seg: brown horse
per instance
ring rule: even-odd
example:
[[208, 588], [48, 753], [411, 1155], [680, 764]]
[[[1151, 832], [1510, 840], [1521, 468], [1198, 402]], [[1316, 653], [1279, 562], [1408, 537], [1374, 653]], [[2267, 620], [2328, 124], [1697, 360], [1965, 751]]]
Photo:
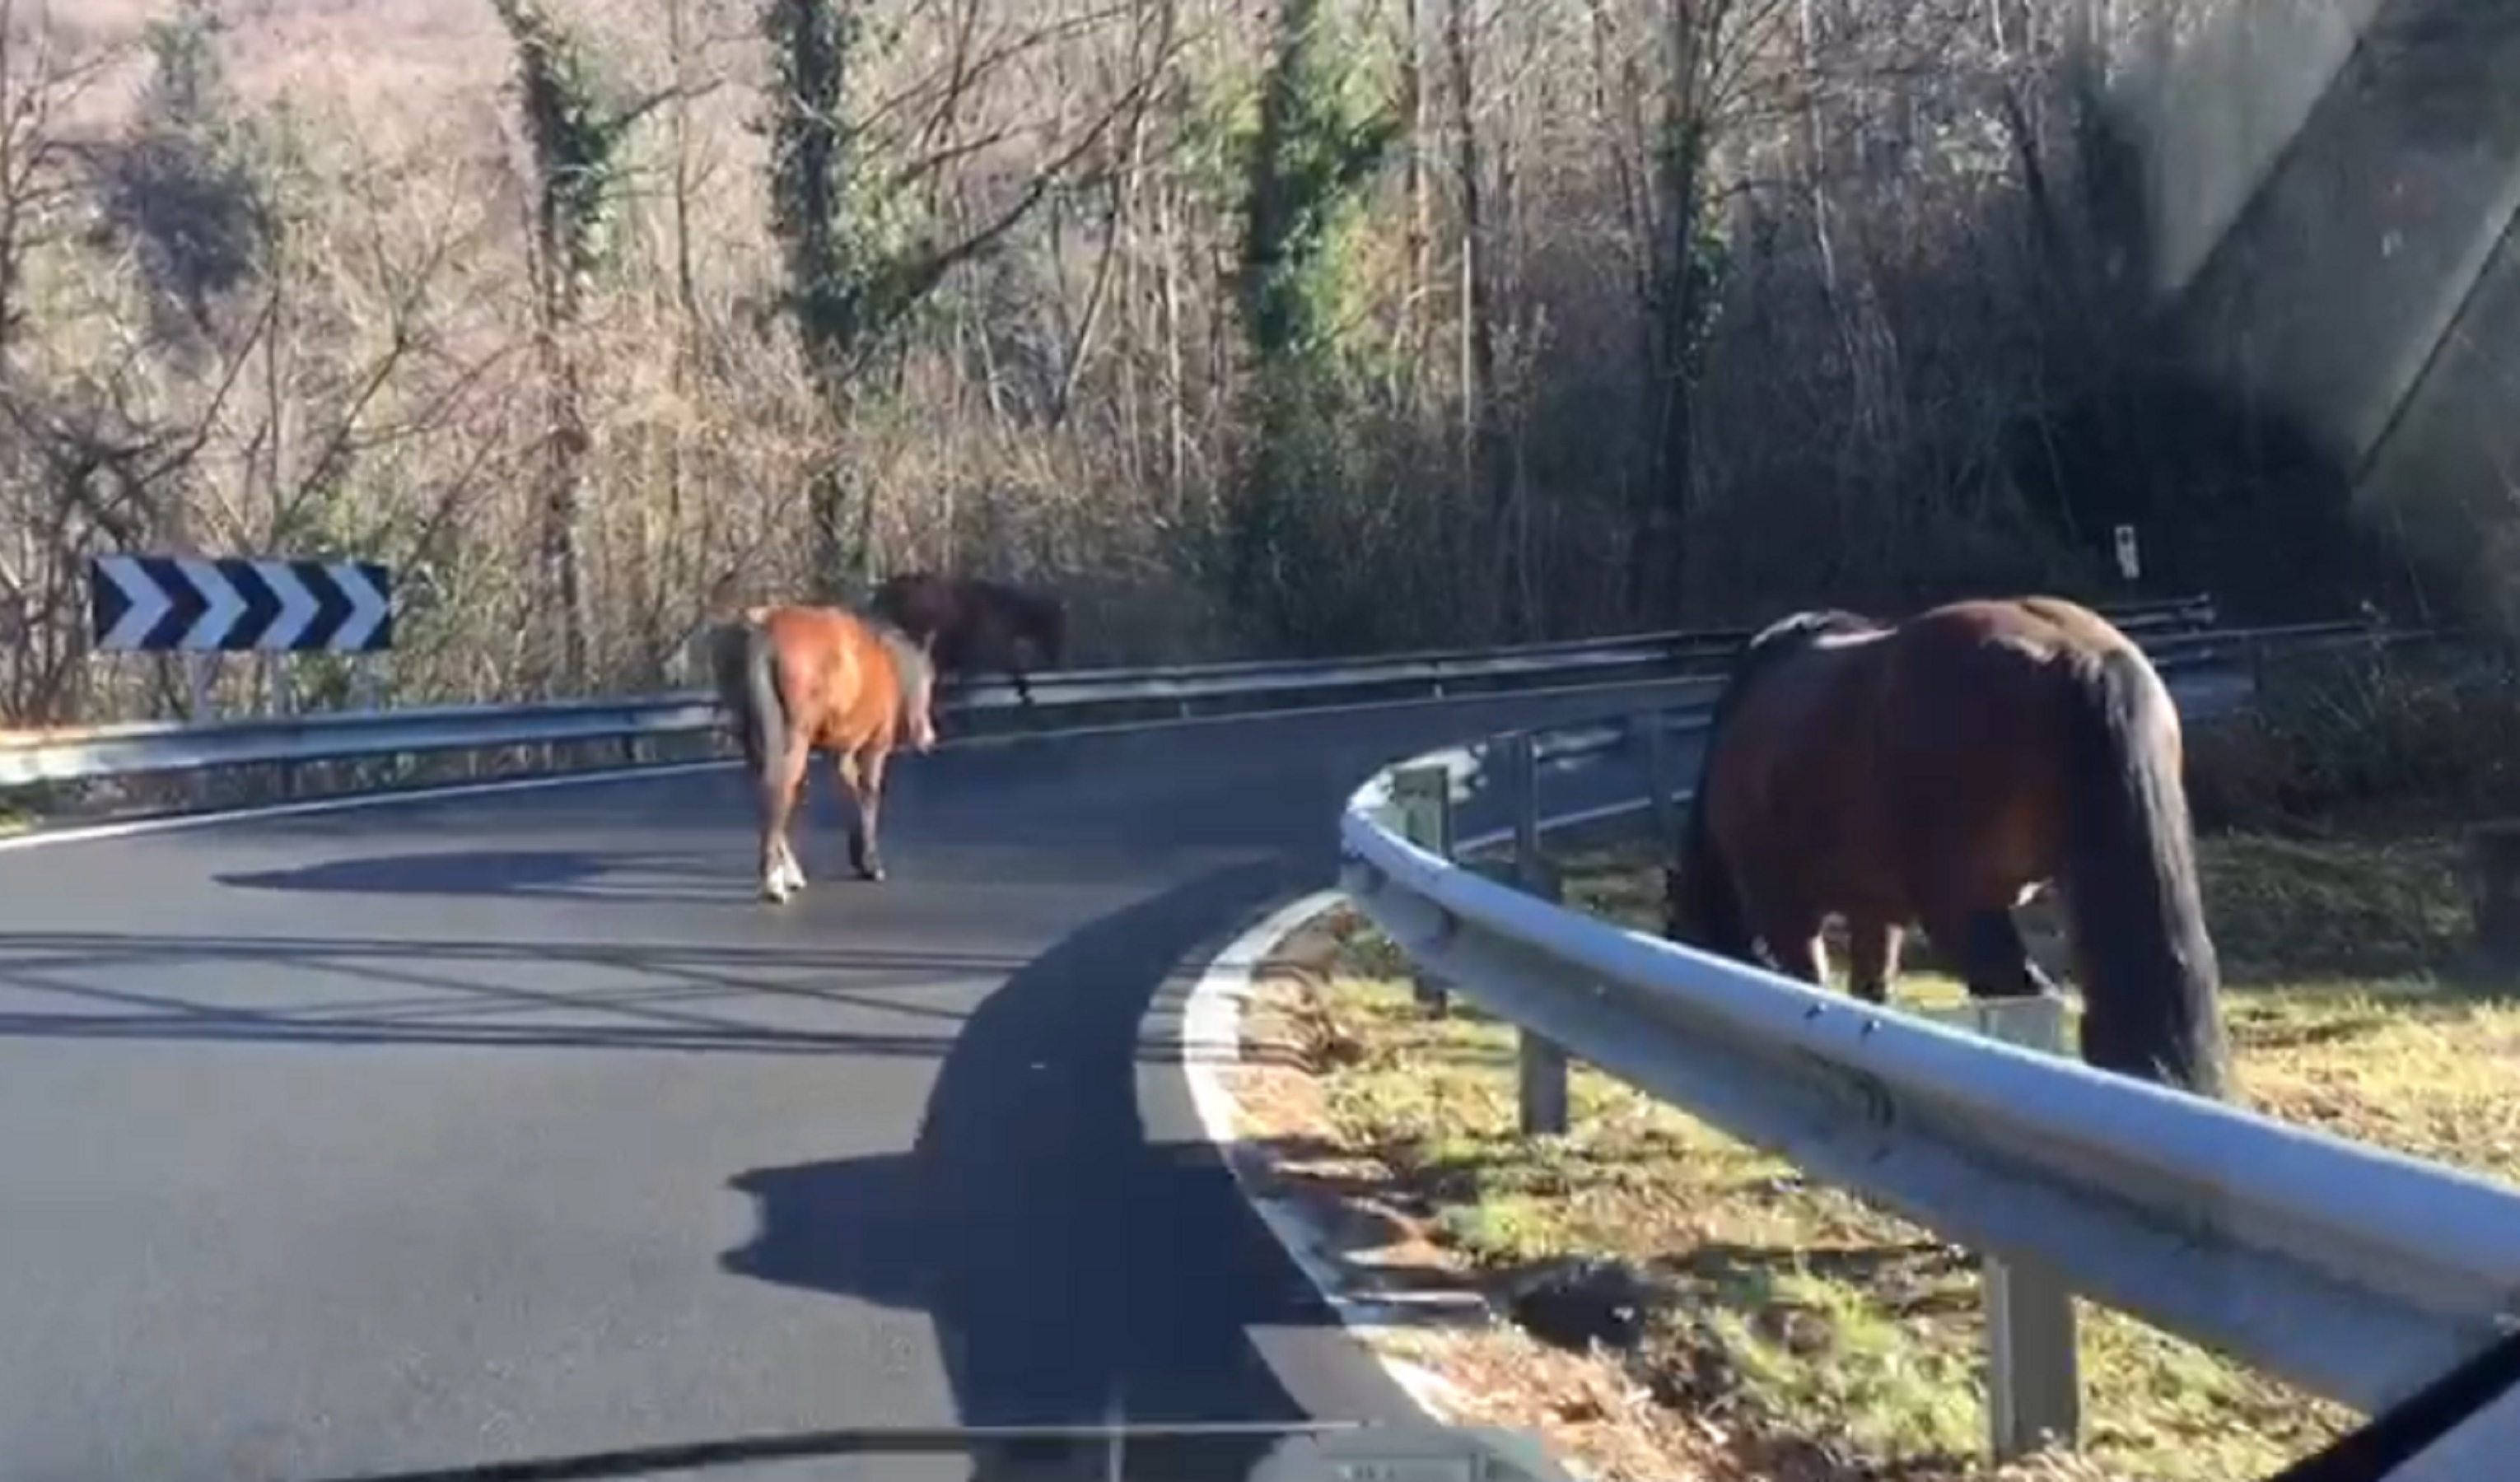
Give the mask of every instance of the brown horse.
[[1838, 610], [1792, 613], [1754, 636], [1735, 662], [1713, 707], [1695, 796], [1666, 886], [1666, 937], [1749, 964], [1762, 943], [1776, 970], [1816, 984], [1823, 981], [1822, 921], [1833, 914], [1847, 924], [1850, 988], [1868, 1002], [1885, 1002], [1904, 925], [1919, 921], [1979, 998], [2054, 992], [2029, 955], [2010, 911], [2049, 880], [2058, 881], [2085, 1008], [2080, 1048], [2089, 1064], [2220, 1098], [2227, 1078], [2217, 958], [2205, 926], [2182, 774], [2182, 731], [2176, 704], [2143, 651], [2096, 612], [2060, 599], [1955, 602], [1892, 625]]
[[773, 903], [785, 902], [805, 882], [787, 836], [813, 749], [832, 752], [836, 778], [853, 807], [848, 841], [850, 863], [865, 880], [884, 878], [878, 837], [881, 796], [890, 753], [904, 743], [922, 753], [933, 747], [933, 670], [924, 649], [897, 628], [843, 608], [800, 606], [754, 606], [710, 631], [708, 645], [716, 695], [738, 734], [760, 811], [761, 895]]
[[1056, 598], [978, 577], [951, 576], [922, 570], [897, 574], [884, 580], [870, 599], [871, 609], [928, 647], [939, 669], [964, 678], [984, 667], [1008, 673], [1023, 705], [1033, 704], [1022, 651], [1029, 648], [1035, 667], [1055, 669], [1062, 662], [1066, 623], [1064, 605]]

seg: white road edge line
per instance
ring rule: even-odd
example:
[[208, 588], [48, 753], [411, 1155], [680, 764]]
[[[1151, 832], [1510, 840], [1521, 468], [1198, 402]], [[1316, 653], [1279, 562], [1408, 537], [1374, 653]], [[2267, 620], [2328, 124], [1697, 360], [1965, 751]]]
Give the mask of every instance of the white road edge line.
[[[0, 835], [0, 852], [116, 838], [164, 831], [391, 806], [413, 806], [467, 797], [683, 776], [740, 765], [736, 758], [718, 758], [702, 761], [653, 764], [346, 794], [235, 809], [127, 819]], [[1541, 699], [1691, 683], [1690, 675], [1668, 678], [1360, 702], [1300, 708], [1109, 723], [1036, 734], [963, 738], [939, 742], [939, 750], [968, 750], [1238, 723], [1254, 723], [1504, 700]]]
[[[1238, 1134], [1238, 1106], [1220, 1072], [1241, 1064], [1239, 1030], [1242, 1006], [1253, 994], [1258, 969], [1286, 938], [1347, 901], [1342, 890], [1315, 891], [1286, 904], [1237, 936], [1204, 965], [1185, 1001], [1178, 1024], [1183, 1065], [1203, 1137], [1216, 1148], [1243, 1197], [1346, 1330], [1428, 1419], [1436, 1423], [1466, 1423], [1449, 1400], [1453, 1387], [1430, 1370], [1381, 1350], [1372, 1340], [1376, 1329], [1407, 1327], [1420, 1320], [1398, 1305], [1344, 1295], [1337, 1267], [1296, 1204], [1265, 1194], [1258, 1184], [1266, 1172], [1265, 1151]], [[1540, 822], [1544, 832], [1647, 810], [1650, 801], [1639, 798], [1548, 816]], [[1509, 827], [1457, 841], [1457, 854], [1491, 847], [1513, 838]]]
[[1257, 969], [1285, 938], [1346, 901], [1343, 892], [1328, 889], [1297, 898], [1241, 933], [1206, 964], [1187, 999], [1179, 1021], [1184, 1066], [1201, 1131], [1230, 1171], [1240, 1194], [1361, 1349], [1431, 1423], [1455, 1423], [1443, 1382], [1430, 1371], [1384, 1352], [1372, 1339], [1372, 1329], [1385, 1325], [1385, 1314], [1345, 1294], [1332, 1258], [1324, 1252], [1300, 1211], [1289, 1201], [1270, 1197], [1255, 1187], [1266, 1168], [1264, 1151], [1237, 1131], [1238, 1107], [1219, 1071], [1241, 1063], [1239, 1034], [1242, 1003], [1253, 993]]
[[733, 761], [714, 760], [583, 771], [552, 776], [518, 778], [342, 795], [236, 809], [113, 821], [0, 836], [0, 853], [60, 844], [105, 840], [140, 834], [396, 805], [406, 805], [542, 788], [676, 776], [736, 765]]

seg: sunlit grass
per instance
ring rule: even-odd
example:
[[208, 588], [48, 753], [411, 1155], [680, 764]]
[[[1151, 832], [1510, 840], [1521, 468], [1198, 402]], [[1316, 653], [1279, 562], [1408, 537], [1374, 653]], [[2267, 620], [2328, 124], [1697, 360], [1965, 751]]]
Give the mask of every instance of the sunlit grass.
[[[1359, 930], [1325, 1004], [1358, 1053], [1321, 1083], [1336, 1140], [1376, 1156], [1428, 1211], [1431, 1235], [1481, 1268], [1501, 1274], [1567, 1252], [1625, 1257], [1664, 1285], [1638, 1360], [1667, 1399], [1717, 1418], [1751, 1441], [1789, 1436], [1846, 1460], [1914, 1478], [1983, 1474], [1983, 1309], [1973, 1258], [1598, 1072], [1576, 1068], [1570, 1135], [1527, 1140], [1515, 1133], [1511, 1029], [1462, 1006], [1435, 1020], [1416, 1009], [1387, 945]], [[2294, 841], [2242, 835], [2202, 842], [2209, 911], [2224, 963], [2239, 1099], [2272, 1115], [2520, 1182], [2520, 1006], [2490, 987], [2452, 985], [2466, 921], [2449, 845], [2427, 841]], [[2269, 1472], [2352, 1422], [2350, 1414], [2121, 1315], [2083, 1305], [2084, 1459], [2103, 1472], [2172, 1482], [2218, 1482]], [[1650, 930], [1659, 915], [1659, 865], [1634, 847], [1595, 851], [1566, 861], [1569, 903]], [[1912, 971], [1896, 990], [1901, 1004], [1956, 1003], [1962, 993], [1949, 978]], [[2025, 913], [2035, 948], [2062, 967], [2053, 920], [2038, 906]]]

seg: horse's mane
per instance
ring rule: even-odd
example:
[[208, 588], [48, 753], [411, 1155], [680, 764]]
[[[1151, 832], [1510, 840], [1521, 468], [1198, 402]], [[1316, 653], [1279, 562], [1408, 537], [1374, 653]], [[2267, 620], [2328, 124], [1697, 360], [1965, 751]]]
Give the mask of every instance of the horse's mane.
[[928, 651], [902, 627], [885, 616], [871, 610], [858, 610], [853, 613], [875, 636], [890, 654], [900, 679], [904, 701], [920, 682], [933, 684], [933, 665]]
[[1710, 713], [1707, 733], [1710, 752], [1713, 738], [1755, 681], [1786, 659], [1807, 651], [1828, 637], [1875, 632], [1882, 627], [1877, 621], [1846, 609], [1822, 608], [1795, 611], [1774, 621], [1753, 635], [1736, 654], [1728, 669]]
[[1872, 632], [1882, 627], [1877, 620], [1846, 609], [1821, 608], [1799, 610], [1776, 619], [1755, 634], [1745, 645], [1745, 652], [1762, 651], [1774, 645], [1797, 640], [1806, 645], [1836, 634]]

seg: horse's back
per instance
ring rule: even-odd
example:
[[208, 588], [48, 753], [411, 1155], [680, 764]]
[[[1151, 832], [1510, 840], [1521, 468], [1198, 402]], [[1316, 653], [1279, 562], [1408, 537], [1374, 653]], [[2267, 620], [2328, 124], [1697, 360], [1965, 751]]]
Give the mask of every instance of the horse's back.
[[1718, 717], [1728, 731], [1835, 733], [1852, 741], [1868, 715], [1877, 724], [1894, 719], [1901, 710], [1930, 709], [1947, 721], [1951, 710], [2033, 716], [2043, 708], [2026, 700], [2028, 693], [2075, 681], [2081, 673], [2114, 653], [2141, 654], [2140, 649], [2101, 614], [2069, 599], [2037, 597], [1967, 599], [1938, 606], [1894, 624], [1876, 623], [1855, 614], [1826, 609], [1791, 614], [1761, 631], [1746, 647], [1718, 704]]
[[918, 637], [926, 637], [956, 621], [956, 596], [949, 581], [935, 573], [920, 570], [893, 574], [876, 588], [869, 601], [870, 610]]
[[1947, 651], [1954, 655], [1966, 651], [1984, 651], [2044, 664], [2095, 660], [2114, 651], [2141, 651], [2138, 646], [2098, 611], [2070, 600], [2048, 596], [1963, 600], [1928, 609], [1898, 626], [1907, 647]]
[[1018, 659], [1016, 645], [1030, 643], [1042, 661], [1056, 663], [1064, 655], [1065, 609], [1058, 598], [981, 576], [919, 570], [895, 574], [879, 586], [869, 604], [876, 612], [929, 647], [936, 664], [948, 670], [967, 670], [976, 663], [996, 662], [1012, 667]]
[[2104, 664], [2142, 676], [2175, 720], [2175, 709], [2142, 649], [2099, 612], [2067, 599], [2035, 596], [2009, 599], [1974, 599], [1934, 607], [1899, 625], [1899, 640], [1890, 658], [1897, 703], [1916, 713], [1915, 725], [1965, 716], [1987, 748], [2061, 747], [2068, 713]]
[[1747, 654], [1726, 697], [1709, 777], [1710, 806], [1724, 832], [1747, 846], [1801, 861], [1822, 893], [1897, 914], [1907, 902], [1868, 898], [1901, 882], [1961, 867], [1996, 875], [2046, 876], [2059, 847], [2064, 792], [2073, 786], [2071, 726], [2092, 669], [2115, 653], [2141, 651], [2100, 614], [2064, 599], [1967, 599], [1939, 606], [1891, 625], [1847, 614], [1800, 613], [1772, 625], [1750, 647], [1769, 651], [1755, 666]]

